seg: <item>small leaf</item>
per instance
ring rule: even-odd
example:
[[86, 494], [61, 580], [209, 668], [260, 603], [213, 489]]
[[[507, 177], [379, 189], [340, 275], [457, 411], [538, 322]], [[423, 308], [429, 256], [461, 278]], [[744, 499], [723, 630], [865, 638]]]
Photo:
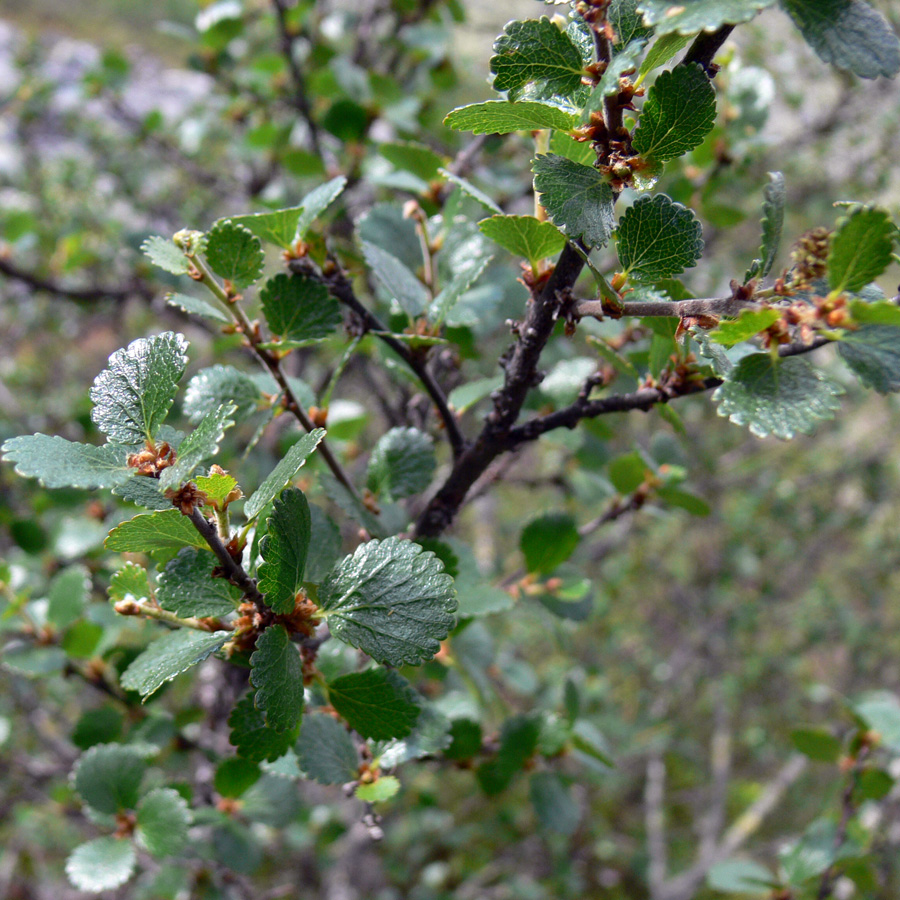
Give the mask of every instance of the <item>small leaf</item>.
[[900, 752], [900, 702], [895, 694], [887, 691], [878, 691], [865, 694], [851, 706], [857, 716], [864, 721], [868, 728], [878, 733], [882, 745], [894, 753]]
[[322, 784], [343, 784], [357, 778], [359, 771], [359, 757], [350, 735], [340, 723], [330, 716], [322, 714], [308, 714], [303, 720], [297, 750], [301, 767], [308, 777]]
[[539, 220], [531, 216], [518, 216], [496, 215], [479, 222], [479, 230], [486, 236], [515, 255], [526, 259], [535, 270], [540, 261], [558, 254], [566, 244], [566, 238], [553, 223]]
[[679, 274], [687, 268], [694, 266], [701, 255], [704, 245], [700, 223], [692, 211], [663, 194], [645, 195], [639, 197], [621, 218], [616, 234], [618, 255], [624, 272], [636, 280], [653, 281]]
[[190, 547], [181, 549], [174, 558], [168, 561], [158, 579], [157, 598], [159, 604], [163, 609], [173, 612], [180, 617], [201, 617], [226, 615], [234, 611], [241, 594], [226, 579], [212, 577], [213, 569], [219, 564], [211, 552]]
[[207, 632], [184, 628], [169, 632], [156, 640], [131, 663], [122, 675], [121, 682], [123, 688], [136, 691], [145, 699], [163, 685], [188, 669], [200, 663], [222, 647], [232, 636], [229, 631]]
[[900, 391], [900, 328], [894, 326], [872, 325], [864, 325], [856, 330], [845, 332], [837, 350], [840, 355], [864, 385], [870, 387], [883, 394]]
[[572, 131], [579, 123], [578, 116], [552, 105], [533, 101], [521, 101], [513, 103], [505, 100], [492, 100], [453, 109], [444, 119], [444, 125], [458, 131], [467, 131], [477, 134], [504, 134], [520, 131], [531, 131], [541, 129], [551, 129], [567, 132]]
[[167, 332], [152, 338], [135, 340], [126, 348], [115, 352], [109, 358], [109, 367], [99, 374], [93, 384], [90, 394], [94, 406], [91, 417], [99, 430], [108, 435], [111, 441], [132, 445], [153, 439], [172, 405], [176, 387], [185, 370], [187, 342], [182, 335]]
[[132, 562], [128, 562], [111, 577], [108, 592], [109, 597], [112, 602], [127, 599], [138, 601], [150, 597], [150, 591], [147, 571], [144, 567]]
[[227, 314], [210, 302], [179, 293], [168, 293], [165, 298], [168, 305], [180, 309], [184, 312], [224, 322], [232, 321]]
[[589, 123], [593, 113], [604, 108], [604, 100], [620, 91], [620, 78], [627, 73], [632, 73], [637, 67], [637, 61], [643, 51], [644, 41], [635, 41], [615, 56], [605, 69], [600, 81], [592, 91], [586, 102], [582, 113], [581, 120], [585, 124]]
[[295, 239], [303, 239], [311, 226], [315, 221], [337, 198], [343, 191], [347, 183], [346, 177], [338, 176], [316, 188], [304, 197], [301, 203], [302, 211], [297, 224], [296, 235]]
[[551, 154], [537, 156], [533, 164], [535, 189], [541, 194], [540, 201], [555, 224], [564, 229], [571, 239], [583, 238], [591, 247], [602, 247], [607, 243], [614, 226], [612, 189], [599, 172], [591, 166], [582, 165], [564, 157]]
[[293, 247], [302, 210], [301, 205], [269, 212], [230, 217], [230, 221], [235, 225], [244, 227], [261, 240], [275, 245], [287, 250]]
[[194, 479], [195, 486], [207, 496], [207, 502], [222, 504], [237, 486], [236, 478], [228, 474], [216, 473], [209, 476], [199, 476]]
[[537, 772], [530, 777], [530, 798], [542, 827], [564, 835], [572, 835], [577, 828], [581, 817], [581, 813], [569, 790], [557, 774], [549, 772]]
[[365, 258], [373, 273], [389, 295], [396, 300], [404, 311], [411, 317], [415, 318], [422, 314], [430, 303], [431, 299], [427, 288], [407, 266], [389, 252], [374, 244], [363, 241], [362, 247]]
[[73, 772], [73, 786], [84, 802], [98, 812], [110, 815], [133, 809], [137, 806], [142, 778], [146, 769], [146, 762], [134, 748], [116, 744], [101, 744], [91, 748], [81, 756]]
[[833, 234], [827, 262], [829, 287], [836, 292], [859, 291], [885, 271], [892, 261], [893, 240], [896, 229], [886, 211], [876, 207], [858, 207], [839, 221]]
[[258, 708], [265, 712], [266, 724], [277, 731], [291, 731], [296, 728], [302, 715], [304, 694], [302, 660], [284, 625], [269, 625], [257, 640], [256, 648], [251, 657], [251, 683], [256, 689], [255, 702]]
[[891, 300], [884, 300], [871, 302], [859, 299], [852, 299], [849, 304], [851, 315], [855, 323], [862, 325], [885, 325], [900, 327], [900, 307]]
[[638, 10], [638, 0], [612, 0], [608, 7], [607, 18], [614, 31], [613, 48], [615, 54], [619, 54], [633, 42], [644, 42], [652, 36], [654, 30], [645, 24], [642, 14]]
[[256, 707], [253, 693], [249, 692], [237, 703], [229, 716], [228, 723], [231, 729], [229, 740], [242, 758], [253, 762], [272, 761], [279, 759], [292, 747], [297, 738], [298, 728], [279, 732], [267, 725], [264, 712]]
[[330, 337], [341, 324], [342, 320], [338, 303], [329, 293], [326, 287], [318, 281], [299, 275], [288, 275], [281, 273], [268, 280], [260, 292], [264, 316], [272, 332], [290, 341], [305, 341]]
[[217, 221], [209, 232], [205, 254], [208, 263], [213, 272], [232, 283], [238, 289], [247, 288], [262, 276], [265, 259], [260, 240], [246, 226], [234, 224], [229, 218]]
[[190, 264], [183, 251], [172, 240], [157, 236], [150, 236], [142, 243], [140, 249], [150, 260], [156, 266], [172, 274], [181, 275], [188, 273]]
[[633, 138], [633, 149], [643, 157], [660, 162], [665, 162], [681, 156], [700, 145], [713, 126], [716, 114], [715, 90], [700, 64], [688, 64], [661, 73], [649, 91], [641, 111], [639, 124]]
[[433, 657], [455, 623], [454, 615], [457, 605], [452, 581], [437, 558], [413, 542], [392, 537], [385, 540], [373, 540], [359, 546], [353, 555], [346, 558], [335, 567], [319, 588], [318, 601], [334, 636], [366, 652], [377, 661], [397, 666], [405, 663], [416, 664]]
[[91, 583], [89, 573], [84, 566], [76, 565], [64, 569], [56, 574], [50, 583], [48, 594], [47, 621], [58, 629], [64, 629], [80, 617], [89, 599]]
[[448, 398], [450, 404], [457, 412], [462, 413], [474, 406], [480, 401], [490, 396], [492, 392], [503, 386], [503, 377], [478, 379], [453, 389]]
[[380, 438], [372, 452], [368, 466], [367, 485], [370, 490], [394, 500], [405, 498], [423, 492], [429, 485], [436, 466], [434, 446], [430, 437], [416, 428], [392, 428]]
[[524, 556], [527, 571], [542, 574], [548, 574], [570, 557], [580, 542], [580, 538], [574, 518], [564, 513], [547, 513], [533, 520], [525, 526], [520, 536], [519, 545]]
[[133, 843], [129, 840], [106, 836], [89, 841], [77, 847], [67, 859], [65, 868], [68, 879], [76, 889], [93, 893], [111, 890], [125, 884], [134, 872], [136, 861], [136, 852]]
[[214, 366], [201, 370], [191, 378], [185, 391], [183, 403], [183, 412], [195, 424], [224, 404], [233, 403], [236, 408], [234, 413], [242, 420], [255, 410], [261, 398], [261, 390], [250, 376], [231, 366]]
[[294, 477], [325, 436], [325, 429], [317, 428], [302, 437], [296, 442], [263, 482], [257, 490], [245, 503], [244, 514], [248, 520], [256, 517]]
[[694, 34], [680, 34], [676, 32], [671, 32], [661, 36], [653, 42], [639, 68], [637, 83], [641, 82], [653, 70], [663, 65], [689, 44]]
[[162, 471], [159, 480], [159, 489], [163, 491], [180, 486], [187, 482], [198, 465], [218, 452], [218, 446], [224, 435], [224, 431], [235, 424], [231, 417], [236, 409], [233, 403], [228, 402], [207, 414], [200, 422], [195, 430], [185, 438], [178, 449], [175, 464]]
[[240, 757], [225, 758], [217, 765], [213, 783], [215, 790], [224, 797], [233, 798], [239, 797], [261, 777], [262, 773], [260, 766], [256, 762]]
[[751, 265], [744, 278], [745, 284], [754, 278], [765, 278], [771, 270], [778, 253], [782, 234], [786, 199], [785, 179], [781, 172], [770, 172], [769, 176], [770, 180], [764, 189], [763, 217], [761, 221], [762, 231], [760, 255]]
[[506, 789], [516, 774], [522, 770], [536, 750], [540, 731], [537, 721], [529, 717], [520, 715], [511, 718], [504, 722], [501, 732], [500, 747], [495, 758], [481, 765], [477, 771], [477, 778], [482, 789], [488, 796], [494, 796]]
[[616, 458], [609, 464], [609, 474], [610, 480], [617, 492], [623, 496], [631, 493], [643, 484], [648, 476], [649, 465], [638, 451], [633, 451]]
[[143, 797], [137, 809], [137, 838], [150, 854], [158, 858], [183, 854], [188, 842], [188, 831], [192, 817], [186, 801], [177, 791], [171, 788], [156, 788]]
[[446, 169], [441, 169], [440, 174], [449, 181], [457, 186], [465, 194], [478, 202], [493, 214], [502, 214], [500, 207], [485, 193], [465, 179]]
[[450, 733], [452, 741], [450, 745], [445, 749], [444, 754], [447, 758], [454, 760], [461, 760], [470, 759], [481, 752], [483, 736], [480, 724], [476, 721], [469, 719], [455, 719], [451, 725]]
[[305, 581], [318, 585], [326, 576], [340, 555], [342, 542], [340, 530], [333, 520], [319, 507], [315, 505], [310, 505], [311, 534], [304, 576]]
[[115, 527], [109, 534], [104, 543], [107, 549], [120, 552], [149, 553], [160, 551], [176, 550], [182, 547], [194, 547], [206, 549], [207, 545], [187, 517], [183, 516], [178, 510], [171, 509], [163, 511], [139, 515]]
[[405, 680], [395, 672], [379, 668], [372, 668], [363, 672], [353, 673], [336, 678], [328, 684], [328, 695], [330, 703], [349, 725], [363, 737], [379, 740], [404, 737], [411, 732], [419, 716], [420, 710], [416, 693]]
[[727, 893], [770, 897], [776, 881], [772, 873], [764, 866], [753, 861], [734, 858], [720, 861], [711, 866], [707, 875], [707, 884], [711, 889]]
[[515, 100], [529, 83], [537, 82], [550, 94], [570, 95], [580, 88], [583, 71], [583, 60], [580, 52], [567, 35], [545, 16], [538, 20], [514, 21], [508, 23], [503, 33], [494, 43], [494, 55], [490, 61], [490, 67], [495, 76], [493, 87], [497, 92], [508, 92], [509, 100]]
[[400, 782], [394, 775], [381, 776], [373, 782], [361, 784], [357, 787], [355, 795], [359, 800], [370, 803], [384, 802], [397, 794], [400, 788]]
[[791, 742], [797, 751], [813, 760], [828, 763], [836, 763], [840, 757], [842, 750], [842, 743], [828, 731], [821, 728], [803, 728], [793, 730], [790, 735]]
[[867, 3], [857, 0], [780, 0], [780, 4], [820, 59], [839, 68], [850, 70], [862, 78], [873, 79], [880, 76], [893, 77], [900, 71], [900, 41], [887, 20]]
[[125, 484], [134, 474], [134, 470], [125, 465], [129, 450], [120, 444], [109, 444], [97, 446], [72, 442], [58, 436], [36, 434], [11, 438], [1, 446], [5, 460], [15, 464], [15, 470], [20, 476], [35, 478], [47, 488], [72, 487], [86, 489], [110, 488]]
[[310, 509], [303, 492], [296, 488], [288, 487], [274, 501], [273, 515], [267, 519], [267, 533], [260, 543], [260, 553], [264, 561], [258, 568], [259, 589], [265, 596], [266, 604], [277, 614], [291, 614], [294, 610], [296, 593], [304, 579], [304, 572], [311, 539], [311, 520]]
[[676, 31], [682, 34], [692, 34], [701, 30], [712, 31], [725, 24], [737, 24], [751, 20], [763, 9], [773, 5], [777, 0], [680, 0], [676, 3], [671, 0], [640, 0], [637, 7], [644, 15], [645, 24], [654, 26], [658, 35]]
[[731, 346], [749, 340], [769, 327], [780, 318], [780, 311], [770, 308], [756, 310], [746, 309], [741, 311], [740, 315], [735, 319], [722, 321], [717, 329], [709, 332], [708, 336], [711, 341], [727, 346]]
[[742, 358], [712, 397], [718, 404], [718, 413], [736, 424], [748, 426], [751, 432], [760, 438], [770, 435], [783, 439], [791, 439], [798, 433], [810, 434], [820, 420], [832, 418], [840, 405], [836, 397], [844, 392], [841, 388], [812, 367], [808, 361], [795, 357], [777, 360], [765, 353], [755, 353]]

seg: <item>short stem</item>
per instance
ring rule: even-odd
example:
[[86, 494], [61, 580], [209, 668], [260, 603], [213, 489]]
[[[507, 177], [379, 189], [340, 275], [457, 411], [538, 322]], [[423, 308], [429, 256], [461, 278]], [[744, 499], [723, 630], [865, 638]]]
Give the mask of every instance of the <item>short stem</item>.
[[136, 605], [142, 615], [179, 627], [209, 632], [209, 631], [230, 629], [232, 626], [220, 623], [221, 628], [211, 628], [209, 624], [193, 617], [182, 618], [171, 612], [145, 602], [138, 602]]
[[219, 535], [224, 542], [230, 540], [230, 529], [229, 514], [227, 508], [222, 509], [216, 508], [216, 517]]

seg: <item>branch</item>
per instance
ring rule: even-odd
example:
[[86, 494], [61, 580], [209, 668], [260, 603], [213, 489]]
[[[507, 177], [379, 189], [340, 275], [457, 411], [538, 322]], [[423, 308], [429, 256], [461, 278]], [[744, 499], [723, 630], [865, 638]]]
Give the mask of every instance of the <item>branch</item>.
[[340, 266], [334, 260], [335, 268], [330, 274], [311, 272], [307, 260], [293, 260], [289, 266], [292, 271], [311, 276], [322, 282], [339, 302], [351, 309], [360, 319], [365, 331], [375, 332], [377, 337], [397, 354], [417, 376], [436, 407], [444, 425], [454, 458], [458, 458], [466, 448], [466, 440], [460, 429], [455, 413], [451, 410], [446, 396], [428, 368], [425, 360], [414, 352], [405, 344], [390, 335], [386, 327], [357, 297], [351, 283]]
[[40, 291], [79, 302], [88, 302], [106, 299], [122, 302], [136, 296], [144, 300], [152, 299], [153, 291], [147, 282], [134, 277], [125, 288], [113, 288], [102, 285], [93, 285], [83, 288], [71, 288], [18, 267], [7, 259], [0, 255], [0, 274], [25, 284], [34, 290]]
[[[623, 302], [620, 314], [617, 310], [616, 317], [623, 316], [645, 317], [662, 316], [677, 317], [696, 316], [737, 317], [743, 309], [756, 309], [755, 304], [732, 297], [725, 298], [695, 299], [667, 302], [639, 301]], [[599, 300], [578, 301], [575, 312], [579, 318], [590, 317], [601, 319], [608, 317], [608, 313], [604, 313], [604, 302]]]
[[708, 77], [714, 78], [719, 68], [712, 64], [713, 58], [732, 32], [735, 26], [727, 24], [710, 33], [701, 32], [694, 41], [683, 59], [681, 64], [698, 63], [702, 66]]

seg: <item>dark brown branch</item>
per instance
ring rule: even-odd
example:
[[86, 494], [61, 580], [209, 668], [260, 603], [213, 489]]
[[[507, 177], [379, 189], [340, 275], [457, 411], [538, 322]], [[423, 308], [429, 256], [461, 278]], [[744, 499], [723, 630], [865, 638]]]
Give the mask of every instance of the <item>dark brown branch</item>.
[[681, 64], [698, 63], [702, 66], [708, 77], [713, 78], [717, 72], [717, 68], [713, 66], [712, 61], [716, 54], [732, 32], [735, 26], [731, 24], [727, 24], [712, 32], [701, 32], [694, 41], [683, 59]]
[[78, 302], [90, 302], [105, 299], [123, 302], [135, 296], [147, 301], [153, 298], [153, 291], [149, 284], [139, 278], [133, 278], [125, 288], [113, 288], [101, 285], [93, 285], [82, 288], [71, 288], [18, 267], [7, 259], [0, 256], [0, 274], [24, 284], [35, 290], [44, 292]]

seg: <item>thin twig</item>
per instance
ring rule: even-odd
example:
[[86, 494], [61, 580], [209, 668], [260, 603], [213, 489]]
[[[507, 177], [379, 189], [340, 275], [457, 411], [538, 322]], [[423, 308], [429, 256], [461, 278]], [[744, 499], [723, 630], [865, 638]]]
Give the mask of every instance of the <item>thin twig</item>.
[[153, 298], [153, 290], [148, 283], [138, 278], [132, 278], [125, 288], [93, 285], [81, 288], [68, 287], [55, 281], [40, 276], [19, 267], [0, 255], [0, 274], [27, 285], [34, 290], [41, 291], [78, 302], [89, 302], [105, 299], [123, 302], [135, 296], [147, 301]]
[[[725, 298], [708, 298], [666, 302], [625, 301], [621, 308], [621, 316], [647, 317], [662, 316], [674, 317], [699, 316], [723, 316], [736, 317], [743, 309], [756, 309], [755, 304], [732, 297]], [[578, 318], [591, 317], [602, 319], [608, 317], [604, 310], [604, 302], [600, 300], [587, 300], [578, 302], [575, 311]]]

